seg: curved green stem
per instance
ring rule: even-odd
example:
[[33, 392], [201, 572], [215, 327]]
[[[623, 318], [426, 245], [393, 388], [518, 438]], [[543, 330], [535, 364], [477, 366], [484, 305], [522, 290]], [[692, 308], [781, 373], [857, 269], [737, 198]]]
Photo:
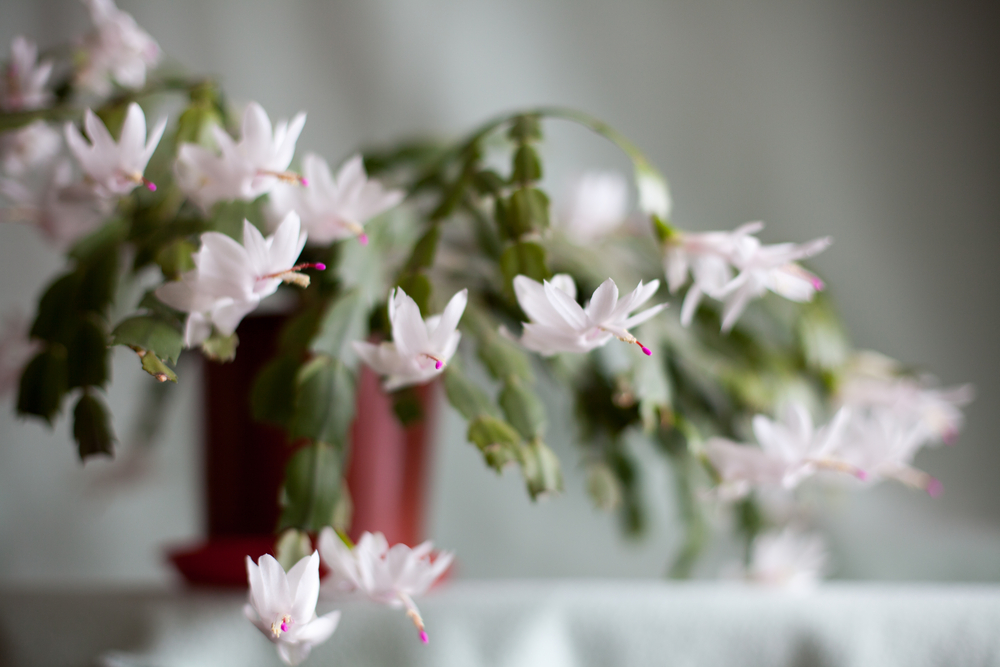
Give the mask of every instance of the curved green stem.
[[632, 162], [635, 172], [635, 181], [639, 194], [640, 206], [650, 215], [657, 238], [665, 242], [677, 233], [663, 218], [669, 206], [669, 191], [666, 180], [645, 155], [626, 137], [606, 123], [586, 113], [563, 107], [536, 107], [515, 112], [509, 112], [493, 118], [477, 128], [453, 148], [445, 152], [414, 184], [410, 191], [416, 190], [439, 175], [453, 160], [468, 155], [469, 151], [474, 150], [478, 143], [498, 129], [522, 116], [562, 120], [578, 124], [607, 139], [621, 150]]
[[475, 144], [499, 128], [521, 116], [537, 116], [541, 118], [557, 119], [573, 122], [588, 129], [612, 142], [629, 157], [636, 169], [646, 170], [662, 177], [645, 155], [626, 137], [606, 123], [584, 112], [564, 107], [538, 107], [513, 112], [509, 112], [496, 117], [484, 123], [475, 130], [451, 152], [442, 158], [443, 161], [448, 161], [470, 149]]
[[[73, 120], [82, 117], [84, 109], [76, 106], [68, 105], [61, 105], [48, 108], [26, 111], [0, 113], [0, 132], [16, 129], [39, 119], [51, 121]], [[106, 101], [104, 106], [120, 104], [163, 92], [179, 92], [190, 93], [200, 87], [211, 83], [211, 79], [189, 79], [181, 77], [168, 77], [152, 83], [137, 91], [126, 91]]]

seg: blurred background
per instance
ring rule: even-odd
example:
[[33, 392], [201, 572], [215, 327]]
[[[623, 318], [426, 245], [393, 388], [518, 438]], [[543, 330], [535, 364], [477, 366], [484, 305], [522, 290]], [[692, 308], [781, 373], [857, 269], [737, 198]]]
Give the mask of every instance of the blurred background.
[[[1000, 580], [1000, 447], [1000, 351], [995, 341], [1000, 318], [1000, 287], [995, 271], [1000, 241], [1000, 13], [994, 3], [867, 0], [548, 1], [491, 2], [371, 0], [361, 3], [228, 0], [119, 0], [173, 60], [195, 72], [216, 74], [235, 104], [258, 100], [274, 118], [309, 111], [298, 154], [312, 149], [336, 163], [358, 148], [423, 134], [452, 138], [500, 111], [538, 104], [572, 105], [604, 119], [638, 144], [672, 182], [677, 226], [693, 230], [729, 229], [747, 220], [765, 220], [764, 241], [803, 241], [831, 233], [836, 244], [812, 264], [827, 280], [854, 342], [933, 372], [947, 385], [972, 381], [978, 393], [957, 446], [921, 452], [916, 464], [944, 481], [945, 495], [937, 500], [895, 484], [836, 498], [820, 519], [830, 538], [836, 577], [860, 579]], [[90, 461], [82, 471], [63, 420], [52, 429], [18, 421], [9, 406], [0, 410], [0, 585], [161, 585], [172, 580], [161, 548], [201, 536], [201, 401], [198, 363], [186, 363], [170, 405], [169, 428], [156, 448], [142, 454], [127, 440], [138, 395], [147, 382], [130, 352], [118, 349], [110, 400], [122, 442], [116, 462]], [[464, 439], [461, 419], [448, 408], [438, 419], [428, 533], [440, 546], [458, 551], [461, 577], [661, 576], [678, 544], [666, 463], [637, 443], [653, 511], [650, 534], [636, 542], [621, 538], [615, 517], [592, 510], [576, 460], [564, 400], [546, 438], [565, 463], [566, 494], [535, 505], [528, 500], [519, 475], [494, 476]], [[26, 315], [61, 261], [30, 228], [0, 226], [0, 312], [17, 307]], [[85, 31], [87, 14], [76, 0], [1, 1], [0, 45], [23, 33], [48, 47]], [[623, 158], [583, 132], [552, 128], [545, 152], [553, 190], [574, 170], [628, 167]]]

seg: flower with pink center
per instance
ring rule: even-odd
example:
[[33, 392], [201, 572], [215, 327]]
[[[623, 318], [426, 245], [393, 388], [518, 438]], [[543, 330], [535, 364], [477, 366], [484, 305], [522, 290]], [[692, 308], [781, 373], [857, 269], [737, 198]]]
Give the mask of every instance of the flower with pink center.
[[969, 384], [947, 388], [937, 388], [935, 379], [929, 376], [916, 377], [903, 375], [900, 365], [893, 360], [871, 353], [859, 353], [855, 357], [841, 381], [838, 393], [839, 401], [857, 410], [876, 408], [890, 411], [902, 422], [914, 425], [922, 435], [922, 444], [941, 442], [951, 445], [955, 443], [964, 421], [962, 410], [974, 397], [973, 387]]
[[82, 46], [82, 67], [77, 73], [77, 82], [82, 86], [101, 96], [111, 93], [113, 82], [124, 88], [135, 90], [143, 87], [146, 81], [147, 69], [153, 67], [160, 61], [161, 51], [156, 41], [136, 23], [131, 15], [118, 9], [113, 0], [83, 0], [89, 11], [95, 29], [85, 37]]
[[244, 607], [244, 614], [276, 647], [280, 659], [287, 665], [297, 665], [308, 657], [313, 647], [326, 641], [336, 629], [340, 618], [340, 611], [335, 611], [317, 617], [316, 609], [320, 587], [319, 569], [320, 559], [317, 551], [310, 556], [302, 558], [286, 573], [276, 559], [266, 554], [261, 557], [256, 565], [248, 555], [246, 562], [250, 590], [249, 601]]
[[272, 214], [283, 215], [292, 209], [300, 215], [304, 229], [308, 232], [310, 242], [325, 245], [338, 240], [355, 237], [364, 245], [368, 240], [363, 227], [369, 220], [399, 204], [406, 197], [403, 190], [388, 190], [376, 180], [367, 177], [361, 155], [354, 155], [343, 164], [334, 177], [326, 160], [309, 152], [303, 160], [303, 171], [308, 187], [300, 187], [282, 182], [271, 192], [269, 206]]
[[382, 604], [404, 609], [418, 630], [421, 641], [428, 642], [423, 620], [412, 598], [424, 594], [447, 570], [453, 559], [453, 553], [442, 552], [432, 557], [433, 544], [428, 540], [411, 549], [403, 543], [390, 546], [382, 533], [363, 533], [356, 545], [350, 546], [328, 526], [319, 535], [319, 551], [325, 565], [332, 571], [326, 587], [336, 596], [361, 596]]
[[[665, 266], [670, 291], [675, 292], [686, 282], [689, 269], [694, 280], [685, 298], [681, 313], [681, 323], [688, 327], [704, 294], [723, 302], [722, 331], [729, 331], [752, 299], [761, 297], [768, 289], [790, 300], [802, 302], [811, 300], [816, 291], [824, 289], [820, 278], [802, 268], [796, 261], [821, 253], [832, 241], [827, 237], [799, 245], [790, 243], [763, 246], [753, 234], [763, 229], [763, 222], [750, 222], [731, 232], [677, 233], [666, 241]], [[734, 269], [740, 272], [733, 278]]]
[[51, 74], [54, 63], [48, 60], [37, 63], [37, 45], [23, 36], [17, 36], [12, 40], [10, 58], [5, 68], [3, 78], [0, 82], [0, 107], [6, 111], [25, 111], [45, 107], [52, 99], [52, 93], [45, 88]]
[[306, 242], [306, 234], [301, 231], [297, 214], [290, 213], [274, 233], [266, 238], [248, 221], [244, 221], [243, 245], [219, 232], [202, 233], [202, 246], [192, 257], [196, 268], [182, 275], [180, 279], [160, 286], [155, 295], [167, 305], [189, 314], [185, 329], [185, 346], [190, 347], [200, 344], [211, 335], [213, 328], [224, 336], [232, 335], [241, 320], [258, 306], [261, 300], [274, 293], [283, 282], [306, 287], [309, 283], [309, 277], [299, 272], [303, 268], [326, 269], [322, 264], [294, 264]]
[[115, 197], [127, 194], [141, 183], [151, 190], [155, 190], [156, 186], [142, 175], [166, 127], [166, 118], [161, 119], [147, 137], [145, 116], [140, 106], [134, 102], [129, 105], [118, 143], [114, 140], [104, 123], [88, 108], [85, 112], [84, 126], [90, 141], [86, 141], [74, 124], [68, 122], [65, 127], [65, 137], [68, 146], [83, 170], [92, 182], [95, 193], [102, 197]]
[[252, 201], [261, 195], [272, 191], [279, 182], [291, 182], [306, 185], [308, 181], [297, 174], [286, 171], [293, 157], [296, 143], [306, 120], [306, 113], [298, 113], [291, 122], [281, 121], [274, 128], [267, 114], [259, 104], [252, 102], [247, 106], [242, 119], [240, 141], [235, 141], [221, 127], [213, 126], [212, 133], [220, 153], [216, 153], [196, 144], [181, 144], [174, 170], [178, 184], [184, 193], [205, 210], [220, 201], [235, 200]]
[[751, 424], [760, 448], [733, 442], [723, 438], [712, 438], [706, 442], [705, 453], [721, 478], [720, 493], [725, 498], [740, 498], [756, 487], [777, 487], [791, 490], [821, 469], [845, 472], [861, 479], [867, 478], [866, 470], [855, 463], [849, 462], [840, 452], [850, 415], [847, 410], [840, 410], [830, 423], [818, 429], [814, 428], [812, 417], [801, 403], [790, 403], [784, 408], [781, 421], [772, 420], [762, 415], [755, 416]]
[[763, 228], [763, 222], [753, 222], [742, 225], [732, 232], [678, 232], [668, 240], [664, 260], [669, 290], [674, 293], [687, 282], [689, 270], [693, 281], [686, 295], [681, 310], [681, 324], [688, 327], [704, 295], [717, 299], [723, 299], [734, 274], [732, 267], [736, 257], [748, 254], [754, 243], [752, 235]]
[[913, 467], [911, 463], [916, 453], [924, 443], [926, 436], [920, 424], [907, 419], [891, 409], [877, 407], [865, 413], [855, 414], [850, 423], [848, 432], [838, 453], [844, 461], [863, 468], [868, 472], [870, 480], [894, 479], [909, 486], [923, 490], [933, 497], [939, 496], [943, 489], [941, 482], [930, 475]]
[[762, 297], [768, 290], [790, 300], [800, 302], [810, 301], [816, 292], [824, 289], [824, 284], [819, 278], [795, 263], [799, 260], [814, 256], [826, 249], [833, 242], [830, 237], [819, 238], [803, 244], [786, 243], [763, 246], [755, 237], [747, 236], [747, 243], [741, 245], [733, 256], [733, 265], [741, 272], [724, 289], [724, 301], [722, 317], [722, 331], [730, 331], [751, 299]]
[[385, 376], [383, 387], [387, 391], [426, 382], [443, 372], [444, 367], [456, 352], [461, 336], [457, 327], [467, 304], [468, 290], [463, 289], [452, 297], [441, 314], [424, 320], [416, 303], [398, 286], [389, 294], [388, 313], [392, 329], [392, 341], [376, 345], [361, 341], [353, 341], [353, 348], [360, 358], [378, 374]]
[[[513, 284], [518, 303], [530, 321], [523, 323], [522, 334], [518, 342], [526, 348], [546, 356], [562, 352], [585, 353], [607, 344], [613, 338], [637, 345], [649, 356], [652, 352], [634, 337], [628, 330], [652, 318], [665, 308], [667, 304], [658, 304], [635, 315], [630, 314], [651, 298], [659, 288], [658, 279], [644, 285], [641, 280], [634, 290], [619, 300], [618, 286], [609, 278], [597, 288], [585, 308], [576, 302], [576, 288], [573, 280], [568, 274], [558, 274], [549, 281], [538, 282], [523, 275], [515, 276]], [[501, 333], [510, 336], [504, 328]]]

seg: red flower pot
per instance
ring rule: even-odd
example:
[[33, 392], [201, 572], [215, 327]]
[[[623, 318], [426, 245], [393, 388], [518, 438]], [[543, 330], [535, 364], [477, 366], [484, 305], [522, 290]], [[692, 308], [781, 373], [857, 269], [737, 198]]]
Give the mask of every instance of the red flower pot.
[[[275, 355], [277, 336], [286, 318], [282, 315], [262, 315], [244, 319], [238, 330], [240, 345], [235, 361], [225, 364], [204, 362], [205, 420], [205, 496], [208, 539], [202, 543], [168, 551], [169, 558], [188, 583], [200, 585], [246, 586], [245, 558], [274, 552], [275, 530], [280, 512], [278, 499], [285, 466], [293, 451], [283, 430], [254, 422], [251, 415], [249, 396], [255, 374]], [[353, 517], [349, 535], [355, 539], [364, 531], [382, 531], [390, 544], [400, 542], [413, 546], [422, 540], [430, 431], [429, 418], [433, 413], [434, 384], [416, 389], [425, 418], [404, 428], [393, 413], [392, 399], [381, 390], [377, 376], [365, 367], [359, 374], [356, 418], [351, 431], [351, 446], [346, 477], [353, 504]]]

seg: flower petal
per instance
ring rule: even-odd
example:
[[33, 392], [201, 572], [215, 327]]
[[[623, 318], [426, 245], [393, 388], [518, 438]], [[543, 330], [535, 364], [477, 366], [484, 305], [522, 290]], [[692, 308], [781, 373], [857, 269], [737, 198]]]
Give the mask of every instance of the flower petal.
[[287, 575], [289, 589], [293, 598], [291, 612], [292, 618], [299, 622], [314, 617], [320, 586], [319, 573], [320, 557], [318, 551], [314, 551], [310, 556], [301, 558], [289, 571]]
[[450, 300], [443, 312], [437, 325], [429, 334], [429, 347], [431, 351], [440, 353], [444, 351], [457, 327], [466, 307], [468, 299], [468, 289], [463, 289], [455, 294]]
[[552, 307], [570, 327], [579, 331], [586, 329], [590, 326], [590, 322], [583, 308], [572, 298], [564, 292], [546, 281], [543, 285], [545, 296]]
[[531, 321], [548, 326], [554, 327], [565, 326], [566, 322], [550, 302], [547, 297], [543, 285], [526, 276], [518, 275], [513, 279], [513, 285], [519, 305]]
[[427, 330], [417, 305], [401, 288], [397, 288], [394, 300], [395, 310], [395, 316], [392, 323], [392, 330], [393, 340], [399, 352], [405, 356], [414, 357], [429, 350], [429, 344]]
[[608, 278], [595, 290], [585, 311], [590, 318], [592, 322], [600, 323], [608, 321], [618, 301], [618, 288], [612, 279]]

